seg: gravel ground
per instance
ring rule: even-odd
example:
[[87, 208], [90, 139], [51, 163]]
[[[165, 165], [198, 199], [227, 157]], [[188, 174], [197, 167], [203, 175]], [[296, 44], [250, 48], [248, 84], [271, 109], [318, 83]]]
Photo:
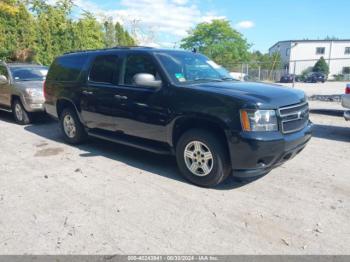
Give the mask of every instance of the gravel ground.
[[69, 146], [63, 143], [55, 122], [46, 121], [23, 127], [14, 124], [8, 114], [0, 112], [0, 254], [160, 254], [350, 254], [350, 160], [350, 123], [345, 122], [342, 117], [312, 114], [311, 118], [315, 124], [314, 137], [305, 150], [297, 157], [263, 178], [250, 183], [240, 183], [231, 178], [223, 185], [214, 189], [202, 189], [189, 184], [179, 176], [174, 159], [96, 140], [78, 147]]
[[310, 110], [315, 111], [323, 111], [327, 113], [332, 112], [338, 112], [339, 115], [342, 116], [344, 112], [345, 109], [342, 107], [341, 102], [334, 102], [316, 101], [309, 101]]
[[[316, 83], [297, 83], [299, 82], [295, 83], [295, 88], [301, 89], [302, 90], [310, 97], [316, 95], [322, 96], [323, 95], [340, 95], [344, 94], [347, 82], [336, 82]], [[285, 84], [281, 84], [292, 88], [292, 84], [287, 84], [283, 83]]]

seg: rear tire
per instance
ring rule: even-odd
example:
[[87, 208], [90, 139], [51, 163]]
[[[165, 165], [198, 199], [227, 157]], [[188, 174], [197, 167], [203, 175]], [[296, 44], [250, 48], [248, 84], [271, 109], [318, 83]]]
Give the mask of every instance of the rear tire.
[[14, 118], [17, 124], [22, 125], [26, 125], [31, 123], [30, 115], [29, 114], [25, 109], [23, 105], [19, 99], [15, 99], [12, 103], [12, 110]]
[[215, 135], [205, 130], [197, 129], [189, 130], [181, 136], [176, 147], [176, 157], [178, 166], [183, 176], [188, 180], [194, 184], [203, 187], [213, 187], [218, 185], [226, 179], [231, 172], [231, 168], [228, 156], [228, 153], [222, 141], [218, 139]]
[[74, 145], [83, 143], [87, 138], [87, 134], [84, 127], [80, 121], [78, 116], [75, 110], [71, 108], [68, 107], [63, 109], [60, 115], [60, 125], [64, 138], [67, 143], [72, 144]]

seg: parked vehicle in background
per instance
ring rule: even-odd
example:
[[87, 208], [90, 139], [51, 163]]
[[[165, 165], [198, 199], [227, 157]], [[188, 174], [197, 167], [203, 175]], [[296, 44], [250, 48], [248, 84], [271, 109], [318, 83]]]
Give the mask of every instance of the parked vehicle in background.
[[48, 68], [44, 66], [32, 64], [12, 63], [8, 63], [0, 62], [0, 109], [12, 112], [15, 120], [18, 124], [24, 125], [30, 123], [32, 114], [39, 112], [44, 112], [44, 106], [43, 83], [46, 77], [48, 70]]
[[321, 82], [323, 83], [327, 80], [327, 76], [325, 74], [317, 72], [313, 72], [306, 75], [306, 76], [304, 81], [308, 83], [316, 83]]
[[280, 80], [280, 83], [293, 83], [294, 81], [296, 82], [300, 82], [304, 81], [304, 80], [303, 76], [299, 75], [290, 74], [286, 74], [282, 76]]
[[88, 135], [161, 154], [172, 154], [176, 156], [178, 167], [185, 178], [197, 185], [205, 187], [216, 186], [225, 180], [229, 174], [242, 178], [262, 176], [268, 173], [274, 168], [291, 159], [302, 151], [311, 137], [311, 124], [309, 120], [309, 110], [305, 93], [299, 90], [258, 83], [245, 83], [234, 80], [226, 70], [201, 54], [182, 51], [129, 47], [71, 53], [57, 58], [51, 65], [45, 85], [46, 111], [54, 117], [58, 118], [64, 138], [70, 144], [82, 143]]
[[280, 80], [280, 83], [293, 83], [296, 76], [293, 74], [286, 74], [282, 76]]
[[[347, 84], [345, 91], [345, 95], [342, 96], [342, 106], [345, 108], [350, 109], [350, 84]], [[344, 118], [348, 121], [350, 121], [350, 110], [344, 112]]]
[[243, 73], [237, 72], [231, 72], [229, 73], [232, 78], [239, 81], [246, 81], [247, 78], [248, 80], [248, 75]]

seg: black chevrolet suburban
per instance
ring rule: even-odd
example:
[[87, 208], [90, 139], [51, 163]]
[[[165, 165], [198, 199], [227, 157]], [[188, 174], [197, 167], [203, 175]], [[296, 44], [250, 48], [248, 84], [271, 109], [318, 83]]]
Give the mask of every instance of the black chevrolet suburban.
[[99, 138], [160, 154], [171, 154], [176, 156], [179, 169], [186, 179], [199, 186], [210, 187], [218, 185], [230, 174], [240, 178], [250, 178], [264, 175], [302, 151], [311, 137], [311, 123], [309, 119], [309, 110], [306, 96], [302, 91], [278, 86], [258, 83], [245, 83], [234, 80], [226, 70], [203, 55], [193, 52], [157, 49], [142, 47], [118, 47], [104, 50], [92, 50], [68, 53], [56, 59], [51, 66], [44, 86], [45, 106], [47, 113], [58, 119], [65, 139], [70, 144], [80, 144], [89, 136]]

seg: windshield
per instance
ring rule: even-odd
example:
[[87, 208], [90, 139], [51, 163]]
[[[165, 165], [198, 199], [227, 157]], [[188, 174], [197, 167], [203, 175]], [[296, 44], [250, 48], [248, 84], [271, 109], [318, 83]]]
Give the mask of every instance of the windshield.
[[156, 54], [165, 69], [175, 83], [191, 83], [203, 81], [230, 81], [234, 80], [226, 69], [218, 65], [213, 61], [202, 55], [194, 53], [184, 52], [160, 52]]
[[48, 68], [46, 67], [14, 67], [10, 69], [11, 71], [12, 76], [15, 81], [41, 81], [45, 80], [46, 76], [48, 72]]

